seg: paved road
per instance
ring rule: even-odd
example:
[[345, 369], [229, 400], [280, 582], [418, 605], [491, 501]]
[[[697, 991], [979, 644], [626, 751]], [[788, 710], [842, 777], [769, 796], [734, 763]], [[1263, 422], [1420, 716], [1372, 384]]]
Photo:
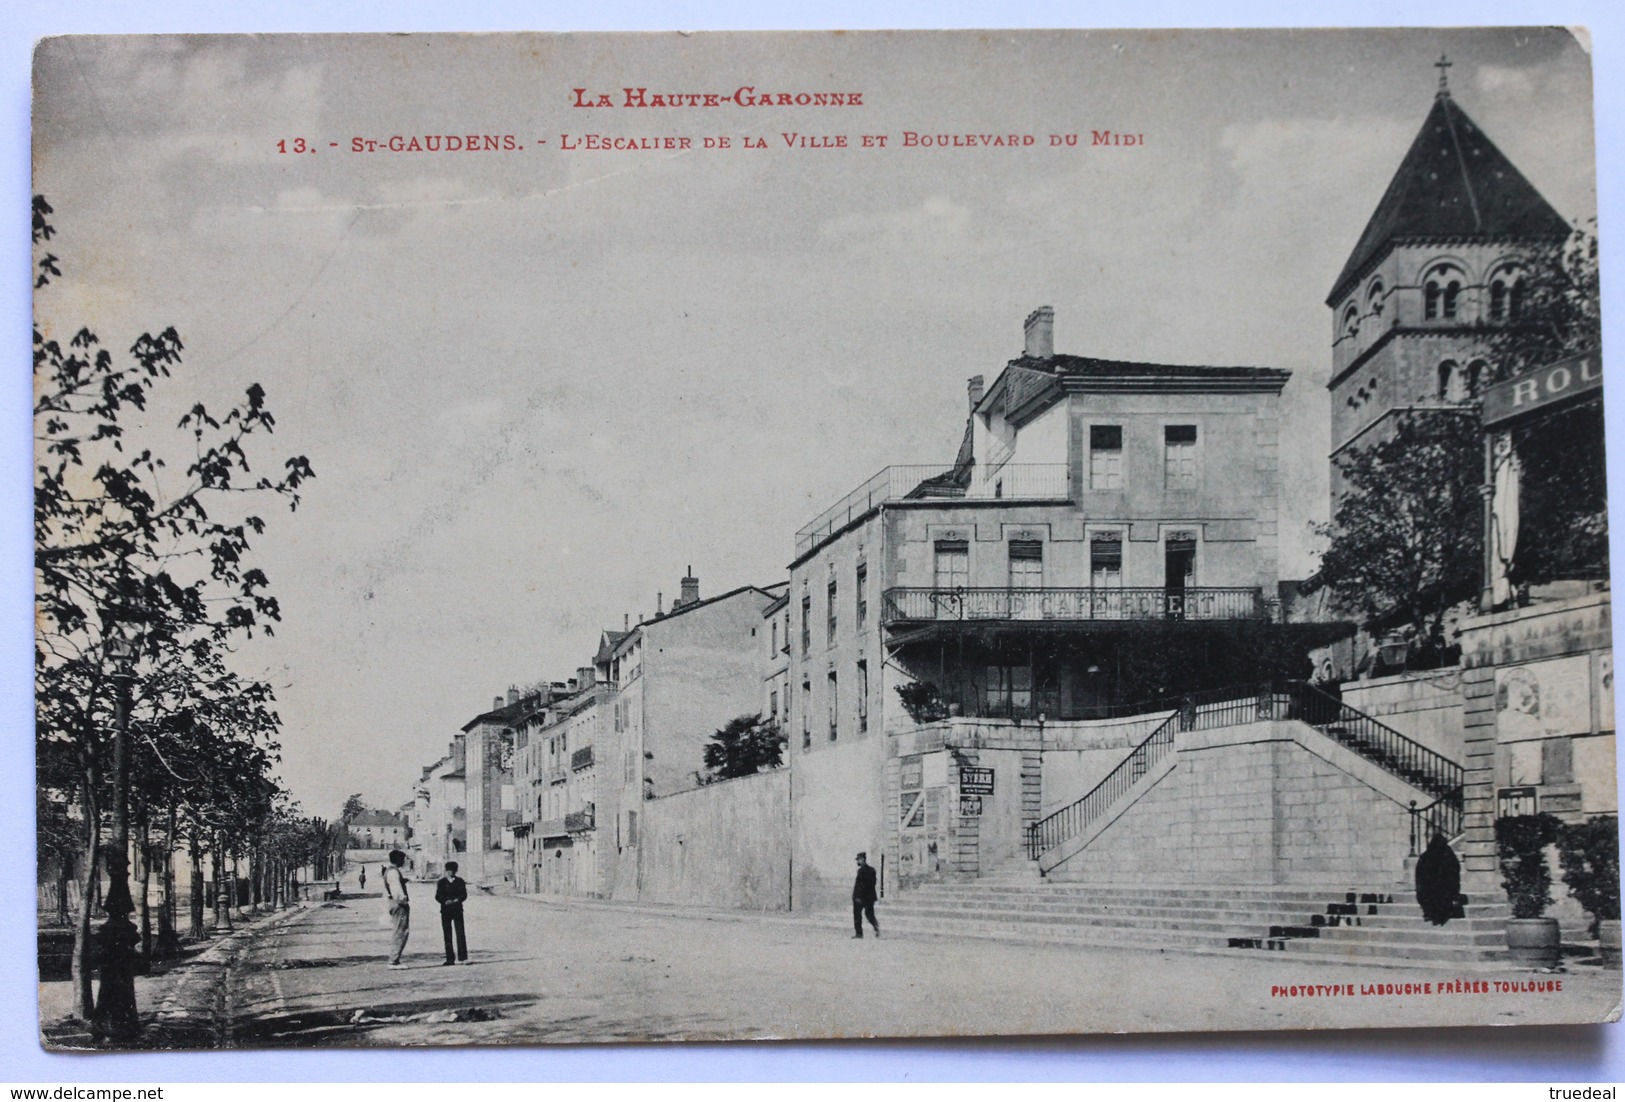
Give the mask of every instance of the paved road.
[[[182, 967], [165, 987], [172, 1018], [187, 1001], [224, 992], [196, 1013], [213, 1014], [218, 1042], [236, 1046], [478, 1044], [745, 1038], [1048, 1034], [1080, 1031], [1248, 1029], [1578, 1021], [1604, 1019], [1620, 1002], [1620, 977], [1583, 964], [1563, 976], [1508, 973], [1492, 977], [1421, 968], [1413, 972], [1333, 965], [1308, 970], [1261, 955], [1246, 960], [905, 937], [853, 941], [844, 917], [745, 916], [481, 895], [467, 905], [473, 964], [444, 968], [435, 907], [420, 902], [405, 970], [388, 970], [383, 954], [387, 939], [380, 898], [352, 897], [269, 919], [232, 946], [221, 946], [190, 981]], [[1359, 993], [1373, 984], [1433, 983], [1460, 978], [1561, 984], [1563, 990], [1416, 995]], [[1354, 995], [1272, 996], [1273, 985], [1348, 984]]]

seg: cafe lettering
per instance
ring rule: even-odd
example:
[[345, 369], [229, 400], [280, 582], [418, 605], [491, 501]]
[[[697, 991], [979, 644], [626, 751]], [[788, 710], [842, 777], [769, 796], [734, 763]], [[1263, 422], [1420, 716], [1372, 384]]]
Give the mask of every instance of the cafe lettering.
[[1602, 367], [1600, 353], [1594, 351], [1563, 359], [1534, 371], [1506, 380], [1487, 389], [1484, 394], [1483, 417], [1485, 426], [1493, 426], [1582, 396], [1600, 389], [1602, 384]]

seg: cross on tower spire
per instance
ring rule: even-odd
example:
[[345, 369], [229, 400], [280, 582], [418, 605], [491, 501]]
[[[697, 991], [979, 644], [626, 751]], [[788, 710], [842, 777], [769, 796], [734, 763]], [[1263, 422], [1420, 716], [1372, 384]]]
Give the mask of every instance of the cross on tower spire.
[[1434, 63], [1434, 67], [1439, 68], [1439, 84], [1437, 94], [1441, 96], [1449, 96], [1447, 76], [1447, 69], [1452, 67], [1453, 63], [1449, 61], [1446, 54], [1441, 54], [1440, 60]]

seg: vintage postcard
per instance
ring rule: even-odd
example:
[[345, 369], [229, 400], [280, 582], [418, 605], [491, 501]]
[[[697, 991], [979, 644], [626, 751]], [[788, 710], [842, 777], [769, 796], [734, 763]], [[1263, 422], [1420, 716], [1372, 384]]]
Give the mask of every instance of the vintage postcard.
[[1606, 1022], [1620, 1015], [1617, 792], [1590, 45], [1580, 30], [1523, 29], [59, 37], [36, 48], [33, 116], [37, 865], [41, 1038], [47, 1049], [236, 1048], [941, 1036]]

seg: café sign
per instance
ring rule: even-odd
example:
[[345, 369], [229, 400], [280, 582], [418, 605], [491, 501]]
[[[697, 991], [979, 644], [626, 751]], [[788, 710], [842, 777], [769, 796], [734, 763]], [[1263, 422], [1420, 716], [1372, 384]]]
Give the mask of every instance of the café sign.
[[1600, 389], [1602, 385], [1602, 368], [1600, 352], [1594, 351], [1562, 359], [1539, 369], [1503, 381], [1485, 390], [1483, 398], [1483, 423], [1488, 427], [1576, 398]]

